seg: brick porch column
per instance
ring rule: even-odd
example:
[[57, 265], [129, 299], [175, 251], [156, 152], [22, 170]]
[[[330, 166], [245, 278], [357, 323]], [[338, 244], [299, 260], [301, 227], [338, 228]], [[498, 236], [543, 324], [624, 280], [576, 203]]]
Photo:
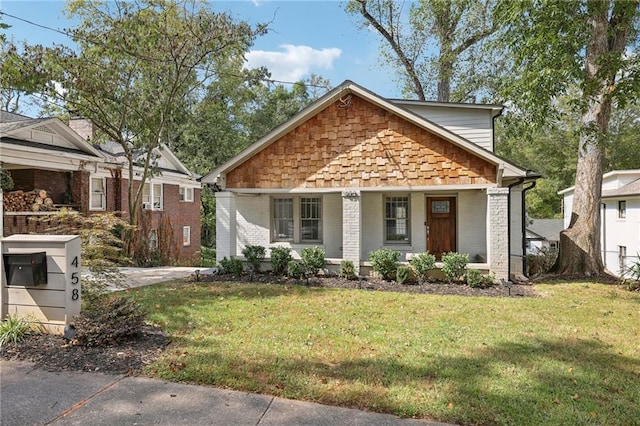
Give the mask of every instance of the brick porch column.
[[225, 257], [230, 258], [236, 254], [236, 213], [235, 196], [232, 192], [215, 192], [216, 208], [216, 259], [219, 263]]
[[361, 195], [359, 190], [347, 190], [342, 192], [342, 207], [343, 211], [342, 220], [342, 229], [343, 239], [342, 243], [343, 251], [342, 255], [343, 259], [352, 261], [354, 265], [356, 274], [360, 273], [361, 248], [362, 246]]
[[490, 188], [486, 190], [488, 199], [487, 208], [488, 256], [489, 268], [491, 273], [495, 274], [496, 279], [509, 279], [509, 260], [508, 247], [509, 231], [508, 224], [509, 220], [508, 215], [508, 208], [509, 188]]

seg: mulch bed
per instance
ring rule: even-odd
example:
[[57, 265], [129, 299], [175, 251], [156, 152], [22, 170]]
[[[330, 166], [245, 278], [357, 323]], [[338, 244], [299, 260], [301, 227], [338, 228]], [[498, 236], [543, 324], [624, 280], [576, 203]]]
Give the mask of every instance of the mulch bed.
[[[0, 348], [0, 359], [11, 360], [29, 361], [49, 371], [93, 371], [117, 375], [140, 375], [145, 366], [157, 359], [171, 341], [158, 327], [148, 325], [143, 328], [143, 332], [134, 339], [111, 346], [88, 347], [78, 346], [58, 335], [46, 334], [32, 334], [18, 344], [10, 344]], [[260, 274], [253, 277], [252, 282], [294, 285], [308, 285], [313, 287], [340, 288], [364, 291], [385, 291], [424, 294], [455, 295], [494, 297], [535, 297], [536, 293], [530, 285], [513, 284], [510, 288], [503, 285], [498, 285], [484, 289], [474, 288], [464, 285], [451, 284], [438, 282], [421, 285], [404, 285], [373, 278], [357, 280], [347, 280], [333, 276], [313, 277], [308, 280], [297, 280], [279, 277], [268, 274]], [[201, 282], [227, 281], [225, 282], [247, 282], [251, 277], [247, 276], [237, 277], [222, 275], [207, 275], [198, 277]]]

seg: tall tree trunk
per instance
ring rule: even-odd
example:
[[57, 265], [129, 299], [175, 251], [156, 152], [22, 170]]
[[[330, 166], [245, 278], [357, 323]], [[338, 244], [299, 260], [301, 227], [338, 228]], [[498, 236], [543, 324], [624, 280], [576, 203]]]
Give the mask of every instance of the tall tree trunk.
[[608, 126], [611, 113], [611, 93], [614, 87], [617, 68], [613, 67], [608, 68], [607, 58], [611, 59], [622, 54], [628, 37], [635, 6], [620, 2], [614, 3], [611, 19], [608, 18], [610, 2], [595, 0], [588, 3], [590, 35], [585, 57], [585, 83], [583, 88], [587, 104], [582, 116], [575, 187], [571, 217], [569, 228], [561, 233], [559, 257], [551, 271], [568, 276], [588, 276], [599, 275], [604, 272], [600, 242], [601, 216], [600, 211], [604, 157], [604, 138], [608, 131]]

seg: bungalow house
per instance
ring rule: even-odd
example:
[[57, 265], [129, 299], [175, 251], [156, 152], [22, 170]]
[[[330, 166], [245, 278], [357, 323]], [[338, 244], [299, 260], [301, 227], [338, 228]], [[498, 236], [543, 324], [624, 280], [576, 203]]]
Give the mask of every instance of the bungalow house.
[[[625, 269], [635, 263], [640, 261], [640, 169], [622, 170], [608, 172], [603, 175], [601, 207], [601, 247], [603, 261], [607, 270], [618, 276], [622, 275]], [[569, 226], [571, 216], [574, 192], [574, 186], [558, 192], [563, 196], [564, 226]]]
[[[16, 114], [2, 112], [0, 118], [0, 148], [2, 168], [8, 171], [14, 182], [14, 190], [31, 191], [35, 189], [44, 190], [54, 207], [66, 206], [85, 214], [108, 212], [121, 212], [125, 218], [128, 210], [127, 199], [128, 183], [127, 163], [118, 144], [109, 143], [95, 146], [88, 142], [93, 135], [94, 127], [89, 121], [78, 117], [72, 118], [69, 126], [56, 118], [35, 119]], [[157, 165], [159, 173], [144, 183], [145, 187], [143, 194], [143, 209], [150, 222], [150, 242], [154, 240], [160, 222], [167, 219], [172, 224], [176, 258], [187, 261], [196, 257], [200, 249], [200, 184], [196, 177], [183, 165], [167, 147], [161, 146], [157, 151]], [[24, 233], [45, 233], [44, 226], [35, 221], [29, 221], [30, 217], [46, 215], [51, 213], [22, 208], [16, 209], [4, 202], [2, 229], [3, 236]], [[135, 166], [136, 176], [140, 175], [141, 170]]]
[[297, 257], [305, 247], [318, 246], [324, 248], [329, 264], [337, 265], [342, 260], [351, 260], [358, 271], [369, 266], [369, 252], [382, 248], [398, 250], [405, 261], [413, 254], [428, 251], [440, 259], [443, 253], [454, 251], [470, 254], [471, 266], [492, 273], [500, 280], [522, 272], [524, 243], [523, 193], [540, 176], [494, 155], [494, 119], [501, 114], [503, 107], [498, 105], [457, 104], [387, 99], [347, 80], [243, 151], [205, 176], [201, 181], [216, 187], [216, 258], [239, 257], [245, 245], [289, 246]]

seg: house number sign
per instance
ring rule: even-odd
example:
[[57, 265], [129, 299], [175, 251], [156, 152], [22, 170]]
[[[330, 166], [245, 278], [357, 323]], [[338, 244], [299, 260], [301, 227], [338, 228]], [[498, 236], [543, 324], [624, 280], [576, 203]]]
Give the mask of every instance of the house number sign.
[[71, 286], [72, 284], [71, 297], [72, 301], [78, 301], [80, 297], [80, 286], [79, 265], [79, 261], [78, 256], [74, 256], [70, 264], [71, 268]]

